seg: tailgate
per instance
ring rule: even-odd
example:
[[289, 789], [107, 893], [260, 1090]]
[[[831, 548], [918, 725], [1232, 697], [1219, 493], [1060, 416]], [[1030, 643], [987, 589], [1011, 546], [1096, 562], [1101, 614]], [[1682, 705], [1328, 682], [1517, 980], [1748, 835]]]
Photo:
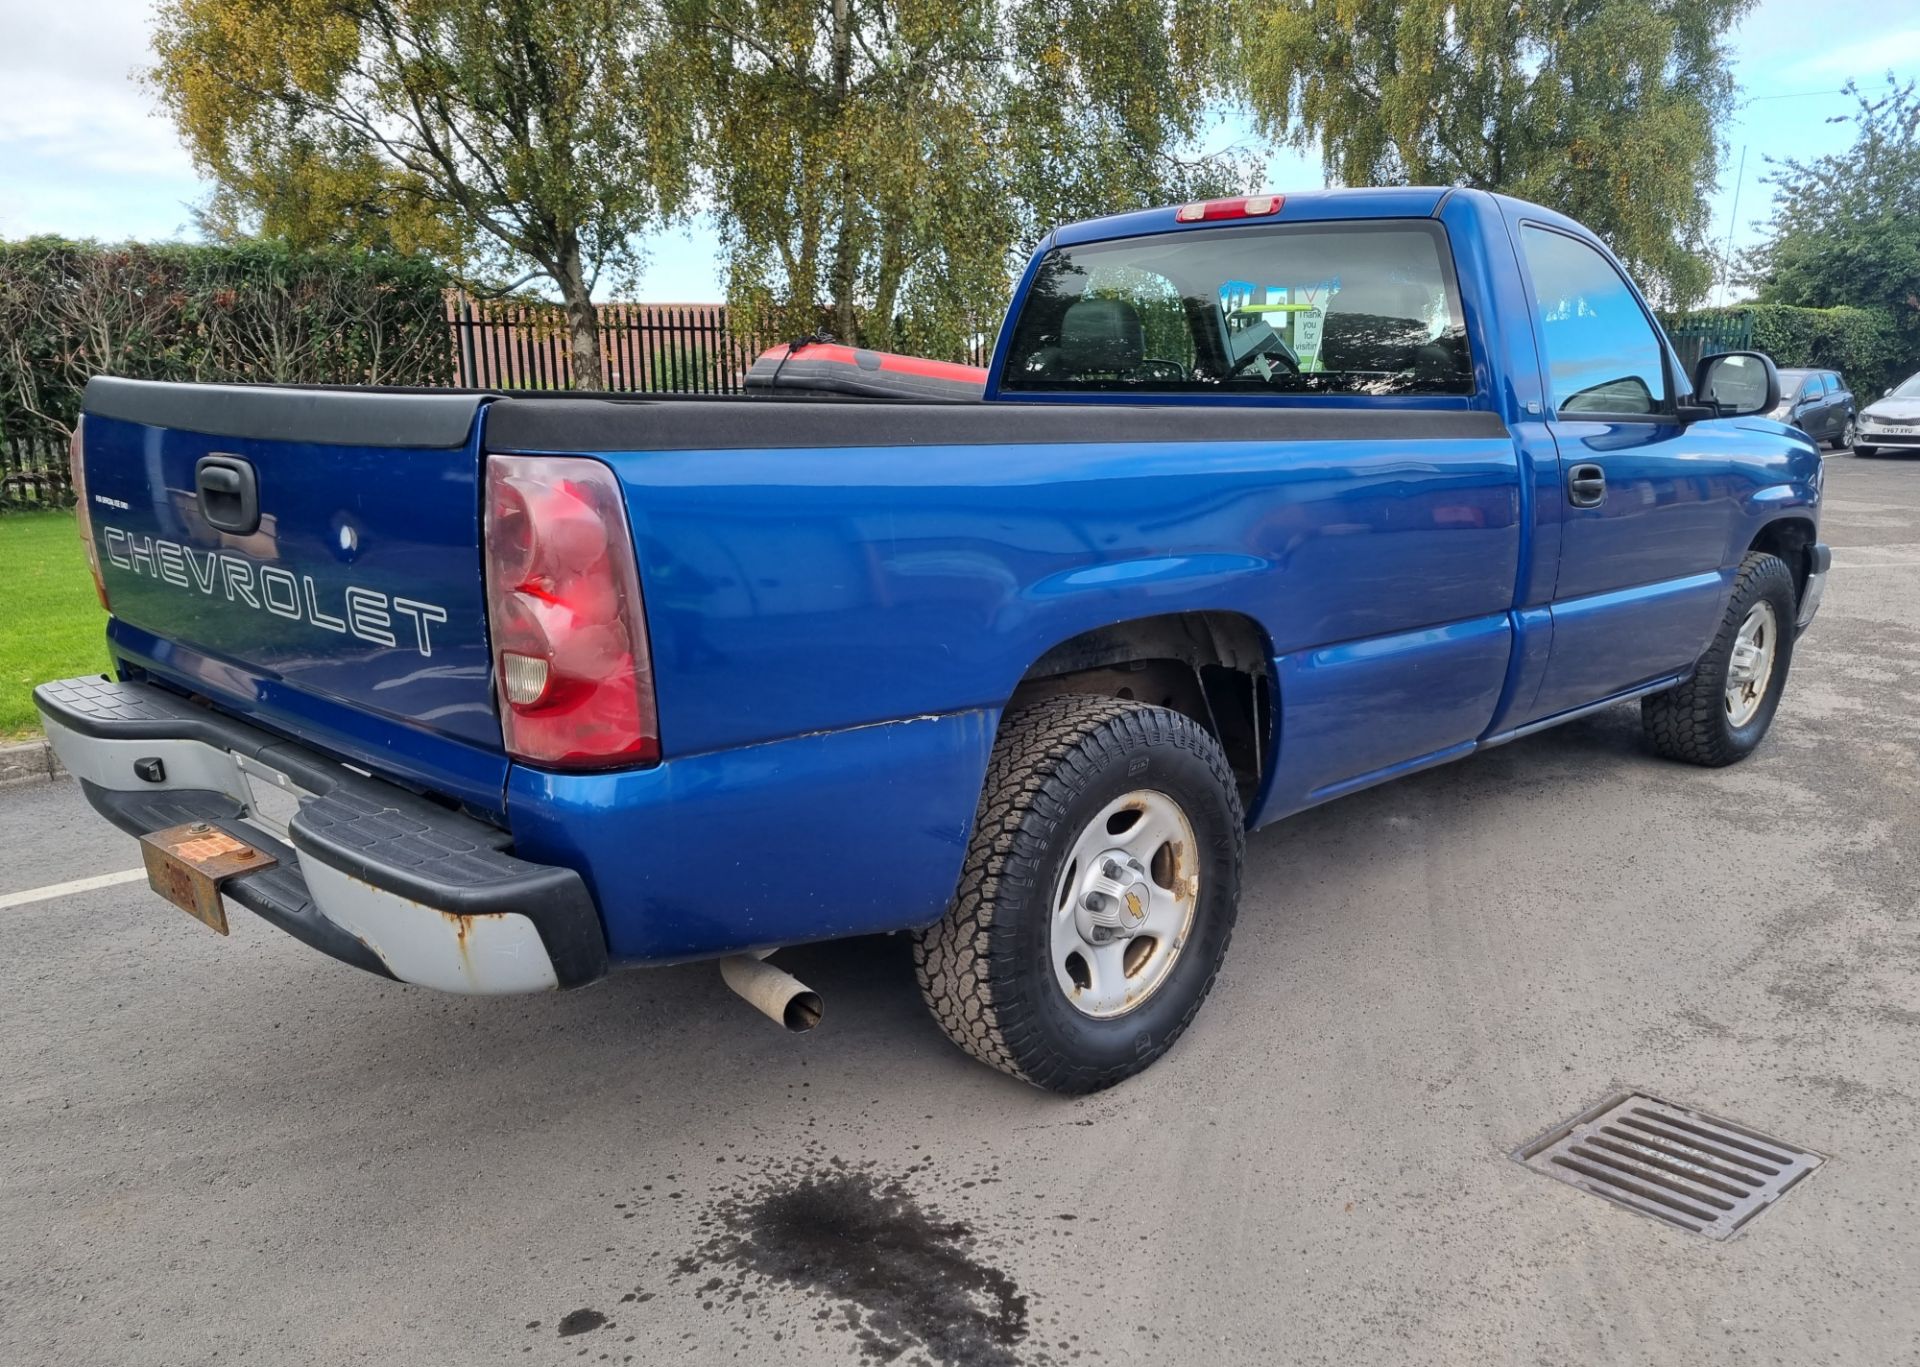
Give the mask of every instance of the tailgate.
[[[86, 500], [110, 605], [116, 654], [287, 728], [353, 736], [343, 748], [429, 780], [449, 764], [464, 775], [457, 788], [486, 790], [502, 740], [491, 694], [480, 546], [478, 417], [484, 395], [175, 384], [101, 378], [87, 387], [84, 431]], [[445, 762], [446, 746], [406, 744], [409, 734], [479, 752]]]

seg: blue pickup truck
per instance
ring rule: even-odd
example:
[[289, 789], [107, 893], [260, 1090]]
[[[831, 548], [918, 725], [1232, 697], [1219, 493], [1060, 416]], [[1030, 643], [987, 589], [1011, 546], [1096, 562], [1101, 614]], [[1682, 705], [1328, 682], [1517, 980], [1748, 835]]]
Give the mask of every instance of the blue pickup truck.
[[113, 674], [45, 684], [36, 695], [51, 742], [101, 814], [139, 839], [154, 889], [220, 929], [230, 901], [345, 963], [400, 981], [481, 994], [578, 987], [622, 968], [712, 958], [741, 993], [796, 1028], [818, 1018], [819, 999], [764, 958], [784, 945], [885, 932], [908, 933], [925, 1001], [959, 1047], [1018, 1078], [1065, 1093], [1101, 1089], [1151, 1064], [1181, 1035], [1213, 984], [1234, 926], [1246, 831], [1331, 799], [1637, 698], [1650, 748], [1676, 761], [1723, 766], [1752, 752], [1768, 729], [1830, 563], [1817, 529], [1823, 466], [1809, 438], [1765, 416], [1780, 398], [1773, 364], [1751, 352], [1709, 358], [1689, 377], [1636, 288], [1596, 238], [1558, 213], [1473, 190], [1393, 189], [1244, 197], [1127, 214], [1053, 231], [1025, 269], [980, 395], [899, 402], [773, 391], [731, 398], [310, 389], [94, 380], [73, 454], [83, 530], [109, 614]]

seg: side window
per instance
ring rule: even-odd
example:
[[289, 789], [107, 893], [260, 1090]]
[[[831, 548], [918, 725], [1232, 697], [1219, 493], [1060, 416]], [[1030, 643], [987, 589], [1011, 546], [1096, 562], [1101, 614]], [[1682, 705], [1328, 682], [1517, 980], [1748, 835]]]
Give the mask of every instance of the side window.
[[1822, 389], [1824, 394], [1832, 394], [1838, 392], [1840, 387], [1835, 376], [1830, 373], [1822, 373]]
[[1609, 261], [1586, 243], [1561, 233], [1526, 225], [1522, 230], [1525, 258], [1532, 277], [1549, 368], [1553, 406], [1563, 417], [1586, 414], [1641, 415], [1665, 411], [1669, 399], [1661, 343], [1626, 283]]

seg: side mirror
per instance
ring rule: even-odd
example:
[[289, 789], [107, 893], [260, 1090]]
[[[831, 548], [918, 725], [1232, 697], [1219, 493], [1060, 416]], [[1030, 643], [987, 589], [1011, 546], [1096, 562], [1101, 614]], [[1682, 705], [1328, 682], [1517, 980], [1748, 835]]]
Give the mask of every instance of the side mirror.
[[1711, 417], [1743, 417], [1767, 413], [1780, 403], [1780, 381], [1777, 369], [1769, 357], [1759, 352], [1732, 352], [1702, 358], [1695, 371], [1695, 400], [1682, 411], [1688, 421]]

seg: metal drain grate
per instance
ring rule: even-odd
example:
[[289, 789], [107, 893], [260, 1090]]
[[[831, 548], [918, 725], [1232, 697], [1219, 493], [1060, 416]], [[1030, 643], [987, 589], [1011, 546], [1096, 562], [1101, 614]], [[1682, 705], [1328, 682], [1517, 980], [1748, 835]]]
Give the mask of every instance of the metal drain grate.
[[1825, 1161], [1822, 1156], [1689, 1109], [1640, 1094], [1628, 1094], [1608, 1100], [1517, 1150], [1513, 1156], [1524, 1165], [1621, 1205], [1715, 1239], [1727, 1239]]

